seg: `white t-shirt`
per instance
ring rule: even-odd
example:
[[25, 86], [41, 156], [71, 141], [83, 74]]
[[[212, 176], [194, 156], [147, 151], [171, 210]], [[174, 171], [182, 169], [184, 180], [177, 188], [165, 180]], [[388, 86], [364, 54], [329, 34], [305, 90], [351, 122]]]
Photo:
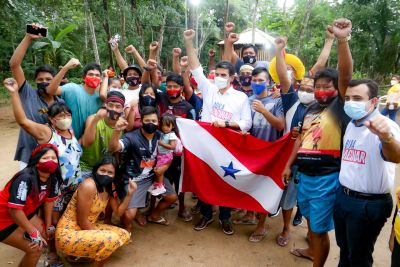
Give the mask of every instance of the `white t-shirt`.
[[[167, 144], [169, 144], [170, 141], [176, 141], [178, 138], [175, 133], [175, 132], [172, 131], [172, 132], [165, 134], [163, 133], [160, 140], [164, 143]], [[171, 153], [174, 151], [172, 150], [167, 149], [160, 145], [158, 145], [158, 152], [161, 154], [166, 154]]]
[[[394, 183], [394, 180], [396, 164], [386, 161], [383, 156], [381, 149], [382, 144], [377, 135], [373, 134], [363, 123], [356, 125], [353, 121], [348, 124], [343, 141], [343, 147], [340, 173], [339, 178], [341, 185], [358, 192], [373, 194], [379, 194], [390, 193]], [[398, 143], [400, 140], [400, 128], [396, 123], [385, 117], [385, 118], [390, 125], [395, 139]], [[366, 119], [370, 119], [376, 116], [382, 116], [377, 109]]]
[[252, 124], [250, 104], [249, 105], [248, 97], [242, 92], [236, 90], [231, 87], [223, 94], [220, 93], [216, 86], [207, 79], [204, 74], [201, 65], [196, 69], [191, 71], [195, 79], [198, 84], [198, 88], [201, 90], [203, 99], [203, 108], [201, 121], [205, 122], [224, 121], [236, 122], [242, 131], [247, 131], [251, 128]]
[[130, 105], [133, 100], [135, 100], [135, 102], [138, 102], [139, 98], [139, 94], [141, 87], [141, 85], [140, 84], [138, 89], [131, 90], [129, 89], [117, 89], [119, 90], [114, 89], [114, 91], [117, 91], [123, 94], [125, 98], [125, 105], [128, 106]]

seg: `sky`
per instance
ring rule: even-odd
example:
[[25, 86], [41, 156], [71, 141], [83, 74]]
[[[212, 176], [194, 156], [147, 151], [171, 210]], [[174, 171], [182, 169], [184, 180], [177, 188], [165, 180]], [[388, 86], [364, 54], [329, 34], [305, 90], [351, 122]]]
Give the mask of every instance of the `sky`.
[[[286, 0], [286, 8], [291, 8], [289, 7], [293, 6], [295, 0]], [[284, 5], [285, 0], [278, 0], [277, 2], [279, 7], [283, 8], [283, 3]]]

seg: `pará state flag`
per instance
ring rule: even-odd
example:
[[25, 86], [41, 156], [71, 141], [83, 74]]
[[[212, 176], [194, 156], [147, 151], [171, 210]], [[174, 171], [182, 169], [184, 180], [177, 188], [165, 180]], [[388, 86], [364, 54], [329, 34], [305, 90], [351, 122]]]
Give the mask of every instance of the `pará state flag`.
[[217, 128], [208, 123], [178, 118], [177, 123], [181, 140], [184, 147], [182, 159], [182, 168], [180, 190], [184, 192], [193, 192], [204, 202], [215, 205], [236, 208], [265, 213], [275, 213], [278, 207], [284, 187], [282, 179], [282, 173], [293, 148], [294, 141], [291, 137], [290, 133], [275, 142], [269, 142], [225, 128]]

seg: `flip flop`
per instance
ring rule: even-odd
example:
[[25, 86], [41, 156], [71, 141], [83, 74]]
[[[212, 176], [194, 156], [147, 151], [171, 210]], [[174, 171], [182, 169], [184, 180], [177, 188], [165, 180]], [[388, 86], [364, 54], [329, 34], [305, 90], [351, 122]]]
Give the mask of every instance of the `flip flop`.
[[290, 250], [290, 253], [295, 256], [302, 258], [309, 259], [307, 260], [313, 261], [313, 257], [305, 255], [303, 252], [305, 249], [304, 249], [296, 248], [298, 249], [294, 249]]
[[281, 235], [278, 235], [277, 239], [276, 240], [277, 245], [278, 245], [282, 247], [283, 247], [287, 246], [290, 239], [290, 237], [285, 237]]
[[153, 220], [149, 218], [151, 217], [147, 217], [147, 221], [150, 223], [158, 224], [161, 225], [168, 226], [169, 224], [169, 223], [165, 218], [161, 216], [158, 220]]
[[262, 241], [267, 234], [267, 230], [264, 230], [264, 232], [260, 234], [258, 234], [254, 232], [250, 235], [249, 240], [251, 242], [257, 243], [258, 242]]
[[243, 218], [241, 218], [233, 220], [233, 223], [237, 225], [255, 225], [257, 224], [255, 219], [253, 220], [251, 220]]

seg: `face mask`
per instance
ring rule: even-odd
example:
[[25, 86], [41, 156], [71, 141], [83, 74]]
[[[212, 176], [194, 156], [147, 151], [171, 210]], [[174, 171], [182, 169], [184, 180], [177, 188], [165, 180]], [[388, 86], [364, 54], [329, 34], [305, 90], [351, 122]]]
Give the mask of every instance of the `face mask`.
[[142, 98], [144, 107], [145, 106], [155, 106], [156, 104], [156, 102], [155, 98], [149, 95], [144, 96]]
[[251, 82], [251, 86], [254, 94], [259, 95], [266, 89], [266, 82], [258, 83]]
[[50, 160], [43, 162], [39, 162], [36, 166], [39, 171], [46, 173], [54, 173], [57, 169], [59, 165], [58, 164], [58, 163], [52, 160]]
[[84, 80], [85, 84], [87, 87], [95, 89], [96, 88], [100, 85], [101, 81], [102, 80], [98, 77], [92, 77], [86, 76]]
[[358, 120], [364, 117], [368, 114], [368, 111], [366, 111], [366, 104], [369, 102], [351, 101], [346, 101], [344, 105], [344, 110], [347, 115], [351, 118], [355, 120]]
[[104, 187], [110, 194], [110, 192], [112, 188], [112, 183], [113, 179], [111, 176], [105, 175], [96, 174], [94, 178], [96, 183], [97, 186], [98, 184], [98, 188], [97, 188], [99, 192], [104, 192]]
[[251, 84], [252, 76], [248, 75], [241, 75], [240, 77], [239, 75], [240, 84], [243, 86], [250, 86]]
[[292, 79], [293, 71], [291, 70], [287, 70], [287, 75], [289, 80], [291, 81]]
[[119, 118], [122, 114], [122, 112], [118, 112], [114, 110], [111, 110], [107, 109], [108, 117], [112, 120], [118, 120]]
[[395, 80], [391, 80], [390, 83], [392, 86], [396, 84], [397, 84], [399, 83]]
[[55, 124], [56, 127], [61, 130], [67, 130], [71, 127], [72, 121], [72, 119], [70, 118], [64, 118], [66, 119], [57, 120]]
[[299, 99], [302, 104], [307, 105], [314, 101], [315, 99], [314, 93], [310, 93], [303, 91], [298, 91], [298, 95]]
[[160, 89], [162, 92], [166, 92], [166, 83], [161, 83], [160, 85]]
[[235, 78], [232, 82], [232, 84], [235, 88], [236, 87], [240, 86], [240, 84], [238, 80], [236, 79]]
[[140, 84], [140, 80], [139, 82], [140, 78], [138, 77], [134, 77], [135, 76], [131, 77], [127, 77], [126, 79], [126, 83], [127, 81], [128, 85], [133, 87], [138, 85]]
[[143, 129], [146, 133], [151, 134], [155, 133], [157, 129], [157, 125], [156, 125], [152, 123], [143, 123], [142, 126]]
[[173, 99], [174, 99], [178, 98], [181, 94], [181, 89], [168, 89], [167, 92], [168, 96]]
[[44, 94], [47, 95], [47, 93], [46, 89], [49, 84], [50, 83], [44, 82], [40, 83], [37, 83], [37, 89], [39, 94], [42, 95]]
[[248, 55], [249, 56], [244, 56], [243, 59], [244, 64], [254, 64], [256, 61], [256, 56], [252, 56]]
[[323, 90], [315, 90], [314, 93], [315, 99], [320, 103], [318, 104], [324, 105], [329, 104], [337, 95], [338, 91], [336, 90], [331, 90], [327, 91]]
[[228, 85], [228, 79], [226, 78], [227, 79], [220, 77], [215, 77], [214, 82], [215, 80], [215, 84], [218, 90], [219, 89], [223, 89], [227, 87]]

